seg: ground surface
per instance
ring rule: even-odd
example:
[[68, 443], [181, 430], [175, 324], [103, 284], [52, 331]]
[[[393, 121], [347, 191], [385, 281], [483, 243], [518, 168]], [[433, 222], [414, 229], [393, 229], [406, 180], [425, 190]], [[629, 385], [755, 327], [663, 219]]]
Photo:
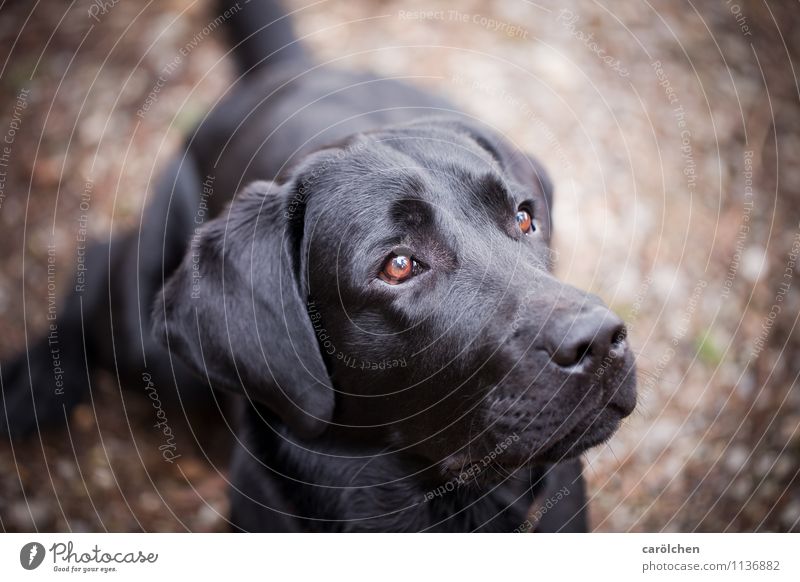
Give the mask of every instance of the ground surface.
[[[641, 402], [636, 414], [609, 443], [587, 454], [593, 528], [604, 531], [735, 531], [800, 529], [800, 395], [796, 384], [800, 367], [800, 274], [793, 258], [800, 242], [800, 116], [795, 69], [800, 47], [800, 12], [796, 3], [573, 2], [540, 5], [520, 0], [497, 2], [379, 1], [321, 2], [296, 14], [297, 28], [320, 60], [343, 58], [341, 65], [413, 78], [501, 130], [544, 162], [556, 184], [557, 273], [574, 284], [595, 291], [627, 319], [639, 361]], [[149, 181], [189, 127], [228, 85], [231, 73], [218, 32], [201, 33], [214, 17], [205, 2], [168, 0], [155, 3], [119, 2], [102, 14], [89, 2], [5, 2], [0, 9], [0, 131], [10, 151], [0, 199], [0, 358], [13, 354], [45, 326], [48, 244], [56, 244], [58, 288], [67, 286], [75, 258], [82, 194], [89, 191], [89, 234], [100, 239], [138, 222]], [[127, 414], [93, 414], [120, 397], [114, 377], [99, 380], [94, 403], [74, 412], [70, 434], [47, 434], [20, 445], [0, 444], [0, 528], [7, 530], [222, 530], [226, 511], [224, 470], [190, 447], [174, 466], [163, 461], [144, 407], [131, 398]], [[200, 33], [200, 39], [167, 75], [156, 100], [147, 99], [163, 69]]]

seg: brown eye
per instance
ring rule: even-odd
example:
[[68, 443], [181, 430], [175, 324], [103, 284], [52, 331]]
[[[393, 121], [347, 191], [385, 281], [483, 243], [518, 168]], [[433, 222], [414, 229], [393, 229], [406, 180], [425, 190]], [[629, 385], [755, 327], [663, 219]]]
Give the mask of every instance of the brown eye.
[[527, 211], [523, 210], [519, 210], [516, 214], [516, 220], [520, 228], [523, 233], [528, 234], [534, 230], [533, 220], [531, 216]]
[[392, 254], [388, 259], [384, 265], [382, 270], [379, 275], [382, 280], [390, 284], [398, 284], [410, 278], [414, 272], [415, 262], [412, 257], [405, 255], [396, 255]]

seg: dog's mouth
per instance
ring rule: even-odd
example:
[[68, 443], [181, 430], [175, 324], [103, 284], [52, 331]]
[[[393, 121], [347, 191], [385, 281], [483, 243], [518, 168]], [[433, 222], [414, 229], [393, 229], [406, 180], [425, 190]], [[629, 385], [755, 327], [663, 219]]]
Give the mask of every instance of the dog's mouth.
[[[539, 411], [532, 411], [529, 415], [521, 414], [514, 424], [502, 421], [507, 419], [507, 412], [495, 424], [495, 429], [487, 432], [487, 440], [482, 443], [474, 443], [468, 461], [510, 472], [526, 467], [563, 461], [578, 456], [593, 447], [605, 442], [615, 434], [624, 419], [632, 413], [636, 405], [636, 394], [633, 367], [607, 379], [603, 386], [595, 386], [601, 395], [590, 405], [572, 410], [553, 428], [548, 428], [547, 415], [542, 415], [543, 425], [535, 420], [540, 416]], [[451, 464], [461, 469], [469, 465], [462, 456], [455, 455]], [[512, 419], [514, 410], [509, 407]]]
[[565, 435], [548, 446], [537, 458], [545, 462], [557, 462], [569, 459], [584, 453], [589, 449], [605, 442], [613, 436], [628, 413], [615, 404], [609, 404], [608, 406], [592, 413], [582, 420]]
[[622, 421], [630, 412], [616, 404], [610, 404], [605, 407], [590, 413], [583, 418], [563, 436], [551, 443], [527, 444], [524, 437], [514, 440], [510, 437], [502, 443], [513, 441], [513, 444], [504, 449], [496, 447], [483, 454], [460, 453], [449, 456], [442, 464], [443, 473], [464, 482], [490, 479], [500, 477], [505, 478], [509, 477], [519, 470], [545, 464], [560, 462], [573, 458], [606, 441], [616, 432]]
[[[604, 375], [574, 374], [569, 384], [561, 379], [559, 391], [533, 387], [523, 380], [507, 384], [499, 383], [486, 390], [482, 399], [483, 407], [475, 410], [482, 418], [469, 420], [469, 430], [463, 429], [455, 438], [470, 435], [470, 441], [452, 449], [437, 463], [442, 475], [461, 480], [483, 480], [509, 476], [520, 470], [569, 460], [609, 440], [636, 407], [635, 362], [626, 357], [608, 366]], [[560, 378], [551, 378], [557, 383]]]
[[[535, 452], [531, 455], [538, 460], [551, 463], [562, 461], [580, 455], [589, 449], [605, 442], [615, 434], [624, 419], [632, 413], [636, 405], [635, 381], [632, 370], [614, 382], [615, 386], [609, 397], [605, 398], [600, 404], [579, 417], [564, 433], [543, 446], [540, 452]], [[605, 386], [607, 392], [611, 386]]]

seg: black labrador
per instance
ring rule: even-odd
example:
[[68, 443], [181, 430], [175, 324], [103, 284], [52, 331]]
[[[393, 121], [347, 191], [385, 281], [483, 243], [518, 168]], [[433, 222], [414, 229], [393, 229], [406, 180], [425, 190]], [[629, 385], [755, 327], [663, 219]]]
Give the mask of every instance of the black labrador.
[[558, 281], [551, 273], [551, 184], [540, 165], [495, 131], [435, 97], [396, 80], [349, 73], [313, 63], [296, 40], [279, 5], [254, 1], [225, 6], [220, 15], [233, 35], [233, 53], [242, 74], [225, 97], [197, 127], [158, 184], [139, 231], [91, 250], [82, 277], [56, 319], [60, 375], [54, 375], [51, 336], [3, 368], [3, 427], [14, 437], [64, 420], [66, 411], [90, 393], [89, 368], [106, 368], [138, 386], [143, 375], [163, 391], [174, 389], [182, 406], [216, 399], [216, 388], [238, 396], [236, 440], [230, 472], [233, 528], [252, 531], [581, 531], [587, 529], [579, 453], [608, 439], [636, 405], [634, 364], [623, 323], [598, 298]]

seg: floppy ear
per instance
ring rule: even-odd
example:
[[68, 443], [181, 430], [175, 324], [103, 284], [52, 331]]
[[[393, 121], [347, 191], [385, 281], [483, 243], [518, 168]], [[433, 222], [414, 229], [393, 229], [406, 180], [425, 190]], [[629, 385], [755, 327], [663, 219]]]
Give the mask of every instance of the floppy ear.
[[225, 215], [215, 218], [197, 231], [180, 266], [171, 276], [156, 300], [153, 317], [154, 332], [161, 342], [216, 388], [232, 390], [267, 405], [299, 436], [308, 437], [319, 435], [333, 416], [334, 392], [308, 315], [296, 256], [300, 241], [291, 219], [293, 206], [289, 204], [287, 189], [270, 182], [255, 182], [238, 195]]

